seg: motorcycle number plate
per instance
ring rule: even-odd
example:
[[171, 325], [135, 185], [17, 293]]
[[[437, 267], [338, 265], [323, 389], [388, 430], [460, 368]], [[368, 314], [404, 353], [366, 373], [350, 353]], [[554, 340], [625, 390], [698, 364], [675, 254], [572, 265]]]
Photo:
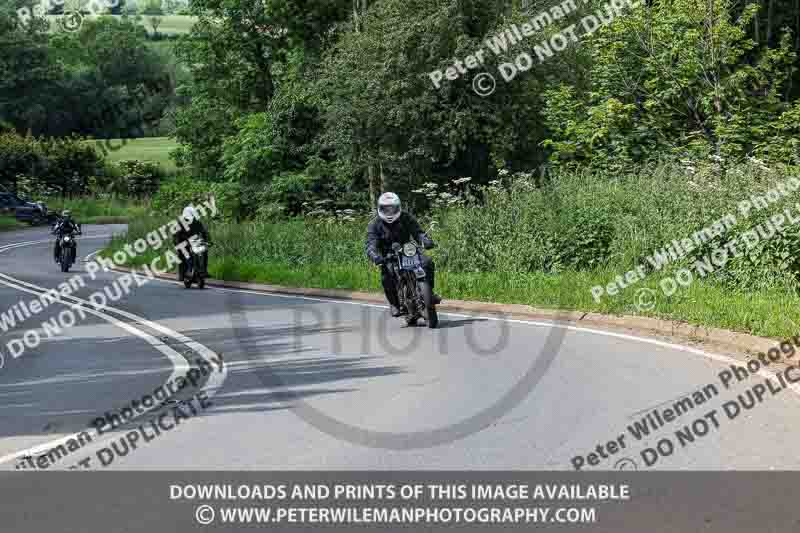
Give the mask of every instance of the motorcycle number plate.
[[401, 262], [403, 268], [411, 270], [416, 270], [420, 265], [419, 260], [417, 256], [408, 257], [403, 255]]
[[419, 267], [415, 269], [415, 274], [418, 279], [424, 278], [426, 274], [425, 275], [425, 271], [421, 268], [420, 269]]

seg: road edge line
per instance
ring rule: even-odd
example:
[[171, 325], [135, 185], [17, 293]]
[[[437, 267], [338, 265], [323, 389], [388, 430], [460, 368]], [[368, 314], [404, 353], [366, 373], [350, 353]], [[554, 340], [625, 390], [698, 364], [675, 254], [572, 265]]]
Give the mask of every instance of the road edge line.
[[[775, 346], [781, 339], [766, 338], [718, 328], [691, 324], [687, 322], [626, 315], [608, 315], [575, 311], [562, 311], [537, 308], [522, 304], [504, 304], [474, 301], [446, 300], [436, 307], [444, 312], [463, 312], [499, 315], [508, 318], [547, 320], [584, 326], [589, 325], [617, 330], [635, 331], [644, 334], [677, 337], [690, 344], [710, 343], [747, 356], [766, 351]], [[301, 288], [257, 283], [220, 280], [208, 278], [205, 284], [210, 287], [247, 290], [268, 294], [321, 298], [336, 301], [350, 301], [385, 305], [384, 295], [377, 293], [336, 289]], [[143, 274], [140, 270], [131, 267], [115, 266], [114, 270], [124, 273]], [[153, 274], [156, 278], [177, 282], [177, 274]]]

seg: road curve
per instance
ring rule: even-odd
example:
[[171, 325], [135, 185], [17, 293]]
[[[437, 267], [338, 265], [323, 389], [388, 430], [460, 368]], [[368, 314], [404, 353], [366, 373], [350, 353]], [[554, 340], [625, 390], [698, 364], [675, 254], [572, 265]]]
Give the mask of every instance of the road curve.
[[[724, 387], [720, 377], [732, 360], [656, 340], [575, 328], [561, 329], [556, 337], [548, 324], [443, 314], [440, 329], [405, 328], [380, 306], [224, 289], [188, 290], [170, 281], [152, 280], [135, 285], [105, 310], [88, 309], [74, 325], [14, 358], [5, 345], [58, 314], [118, 281], [122, 273], [104, 272], [91, 279], [81, 261], [66, 275], [52, 261], [52, 243], [46, 229], [33, 229], [0, 234], [0, 313], [84, 271], [84, 285], [70, 296], [0, 334], [4, 354], [0, 376], [0, 469], [58, 469], [74, 467], [133, 470], [390, 469], [583, 469], [800, 469], [790, 446], [800, 435], [792, 423], [800, 405], [797, 391], [755, 374]], [[59, 451], [57, 447], [92, 427], [92, 421], [130, 405], [199, 365], [209, 360], [209, 374], [171, 400], [138, 413], [126, 424]], [[81, 258], [101, 248], [122, 226], [86, 226], [78, 247]], [[752, 391], [758, 384], [769, 391], [756, 396]], [[532, 372], [538, 378], [520, 384]], [[758, 400], [747, 410], [749, 397]]]

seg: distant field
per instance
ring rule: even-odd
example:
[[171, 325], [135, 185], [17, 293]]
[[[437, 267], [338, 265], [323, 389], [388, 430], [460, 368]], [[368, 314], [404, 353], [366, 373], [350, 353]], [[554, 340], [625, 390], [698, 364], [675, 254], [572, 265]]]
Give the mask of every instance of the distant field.
[[[177, 34], [188, 33], [192, 26], [196, 20], [196, 17], [177, 15], [166, 15], [160, 17], [162, 21], [158, 28], [158, 32], [164, 34]], [[143, 15], [141, 24], [146, 27], [149, 33], [152, 33], [152, 29], [149, 22], [150, 15]]]
[[[124, 140], [125, 144], [115, 151], [109, 151], [106, 157], [109, 161], [118, 161], [126, 159], [132, 159], [153, 161], [158, 162], [161, 167], [168, 171], [175, 170], [175, 163], [169, 157], [169, 151], [177, 147], [175, 140], [165, 137], [151, 137], [153, 138], [130, 139]], [[111, 146], [118, 146], [124, 141], [118, 140], [113, 140], [109, 142]]]
[[[180, 34], [187, 33], [196, 20], [196, 17], [180, 15], [165, 15], [160, 17], [162, 21], [158, 28], [159, 33], [166, 34]], [[149, 22], [150, 15], [142, 15], [141, 21], [141, 25], [147, 29], [148, 33], [152, 33], [152, 29]], [[46, 15], [51, 23], [51, 30], [57, 29], [57, 20], [62, 15]], [[104, 15], [118, 17], [121, 15]], [[86, 16], [91, 18], [91, 15]]]

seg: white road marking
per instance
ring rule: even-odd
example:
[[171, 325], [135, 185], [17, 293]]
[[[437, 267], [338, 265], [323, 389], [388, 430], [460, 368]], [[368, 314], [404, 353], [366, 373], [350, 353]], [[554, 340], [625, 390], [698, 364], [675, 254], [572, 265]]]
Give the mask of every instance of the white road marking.
[[[668, 342], [644, 337], [548, 321], [523, 320], [492, 316], [473, 315], [445, 312], [441, 315], [465, 318], [475, 318], [491, 321], [503, 321], [509, 323], [551, 328], [559, 328], [571, 331], [587, 333], [658, 346], [697, 355], [725, 365], [741, 365], [742, 361], [734, 358]], [[333, 298], [321, 298], [298, 295], [290, 295], [242, 289], [210, 287], [207, 289], [222, 292], [231, 292], [290, 299], [296, 299], [340, 305], [353, 305], [363, 307], [386, 309], [388, 306]], [[159, 331], [168, 331], [183, 342], [202, 352], [204, 357], [214, 352], [184, 336], [147, 319], [113, 308], [105, 307], [101, 308], [130, 318]], [[0, 464], [23, 455], [30, 455], [56, 446], [69, 438], [62, 439], [0, 458]], [[45, 241], [29, 241], [0, 247], [0, 252], [23, 246], [52, 241]], [[776, 375], [763, 369], [756, 373], [763, 377], [771, 378]], [[38, 287], [0, 273], [0, 276], [16, 282], [38, 288]], [[177, 281], [154, 278], [158, 282], [180, 285]], [[788, 387], [800, 395], [800, 386], [792, 385]], [[93, 303], [70, 296], [69, 298], [91, 305]], [[220, 386], [227, 373], [227, 364], [220, 380]], [[86, 261], [101, 250], [98, 250], [86, 256]], [[11, 285], [8, 281], [0, 281], [0, 283]], [[107, 317], [112, 321], [117, 320], [112, 317]], [[102, 237], [100, 235], [86, 237]], [[93, 311], [87, 308], [88, 313]]]
[[[216, 367], [216, 361], [222, 361], [218, 355], [203, 345], [175, 331], [140, 316], [108, 306], [100, 306], [86, 300], [69, 295], [63, 295], [55, 301], [69, 307], [80, 306], [84, 311], [99, 317], [120, 328], [141, 338], [165, 355], [173, 365], [172, 375], [164, 384], [175, 382], [177, 378], [186, 375], [190, 367], [183, 356], [150, 334], [108, 314], [115, 313], [172, 338], [184, 344], [199, 354], [210, 364], [212, 369]], [[51, 449], [77, 437], [79, 432], [26, 449], [11, 453], [0, 457], [0, 464], [6, 463], [20, 457], [33, 455]], [[0, 273], [0, 283], [24, 292], [39, 295], [47, 291], [46, 288]], [[209, 398], [214, 396], [221, 387], [227, 376], [227, 366], [223, 364], [219, 372], [212, 372], [203, 390]], [[28, 241], [0, 247], [0, 253], [23, 246], [53, 242], [50, 240]], [[137, 419], [159, 406], [155, 405], [150, 408], [143, 407], [143, 412], [133, 416], [128, 421]], [[92, 238], [107, 237], [111, 235], [94, 235], [85, 237]], [[85, 431], [97, 433], [96, 428], [90, 427]], [[96, 444], [103, 441], [92, 441]], [[105, 441], [114, 437], [108, 437]]]
[[[490, 321], [503, 321], [508, 323], [551, 328], [558, 328], [576, 332], [587, 333], [647, 344], [694, 354], [725, 365], [742, 365], [743, 361], [727, 356], [713, 353], [686, 346], [650, 338], [580, 326], [576, 326], [550, 321], [542, 321], [515, 319], [493, 316], [472, 315], [449, 312], [441, 312], [440, 315], [464, 318], [475, 318]], [[352, 305], [371, 308], [388, 309], [389, 306], [348, 300], [338, 300], [334, 298], [322, 298], [299, 295], [292, 295], [244, 289], [225, 288], [208, 286], [207, 290], [213, 290], [223, 292], [243, 293], [264, 296], [291, 299], [298, 299], [340, 305]], [[774, 378], [776, 374], [763, 369], [756, 373], [765, 378]], [[182, 285], [181, 282], [165, 279], [155, 278], [155, 280], [166, 283]], [[788, 386], [800, 396], [800, 384], [795, 384]]]

